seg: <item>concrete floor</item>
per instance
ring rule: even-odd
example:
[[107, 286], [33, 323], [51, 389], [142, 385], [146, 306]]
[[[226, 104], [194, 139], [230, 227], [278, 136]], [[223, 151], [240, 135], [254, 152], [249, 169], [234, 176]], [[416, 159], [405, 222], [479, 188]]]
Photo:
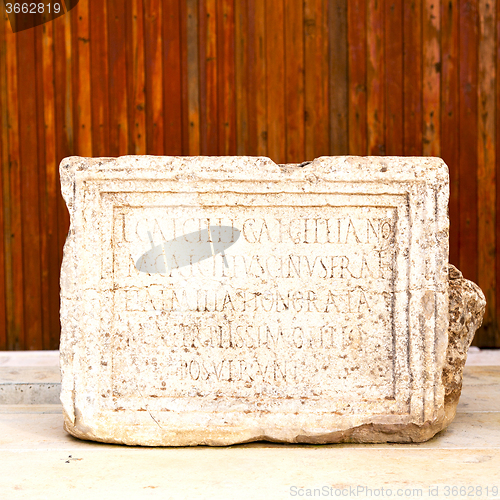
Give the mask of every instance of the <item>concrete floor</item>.
[[79, 441], [63, 431], [60, 405], [54, 399], [59, 387], [57, 352], [41, 353], [0, 353], [0, 499], [64, 499], [68, 498], [129, 499], [275, 499], [298, 498], [473, 498], [500, 499], [500, 351], [472, 351], [465, 371], [464, 386], [456, 418], [449, 428], [427, 443], [410, 445], [334, 445], [322, 446], [258, 443], [228, 447], [162, 448], [127, 447]]

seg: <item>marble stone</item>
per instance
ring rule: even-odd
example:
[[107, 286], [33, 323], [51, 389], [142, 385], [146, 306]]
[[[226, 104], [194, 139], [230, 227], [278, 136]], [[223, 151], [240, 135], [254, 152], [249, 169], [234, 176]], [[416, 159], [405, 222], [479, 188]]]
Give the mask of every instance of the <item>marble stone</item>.
[[[427, 440], [450, 423], [458, 399], [463, 353], [482, 315], [476, 305], [465, 330], [449, 325], [448, 226], [448, 169], [439, 158], [355, 157], [321, 157], [306, 165], [279, 165], [261, 157], [173, 157], [129, 156], [117, 158], [66, 158], [60, 165], [61, 188], [72, 219], [61, 272], [61, 358], [63, 411], [66, 431], [82, 439], [147, 446], [225, 445], [260, 440], [309, 443], [358, 442], [410, 442]], [[455, 312], [452, 321], [471, 314]]]

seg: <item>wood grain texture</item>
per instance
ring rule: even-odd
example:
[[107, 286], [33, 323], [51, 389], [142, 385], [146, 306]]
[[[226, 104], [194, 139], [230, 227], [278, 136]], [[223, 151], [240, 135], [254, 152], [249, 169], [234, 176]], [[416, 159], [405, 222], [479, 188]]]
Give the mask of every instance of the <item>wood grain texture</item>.
[[366, 40], [366, 3], [361, 0], [348, 1], [348, 37], [349, 53], [348, 60], [349, 74], [348, 78], [349, 90], [349, 154], [356, 155], [363, 155], [367, 154], [367, 95], [366, 62], [367, 53]]
[[422, 1], [413, 1], [403, 2], [403, 33], [404, 53], [403, 57], [404, 83], [404, 94], [403, 109], [404, 123], [403, 154], [413, 156], [422, 155], [422, 145], [423, 141], [422, 126], [423, 115], [422, 110], [423, 93], [422, 88]]
[[326, 0], [304, 0], [304, 22], [305, 88], [305, 159], [311, 160], [316, 157], [329, 154], [330, 144], [329, 121], [328, 68], [328, 36], [327, 31], [328, 9]]
[[217, 43], [217, 4], [216, 0], [200, 0], [199, 5], [199, 41], [200, 93], [200, 131], [201, 155], [216, 155], [218, 148], [219, 116], [218, 107], [218, 75], [217, 68], [218, 64]]
[[[329, 50], [329, 80], [330, 151], [330, 155], [344, 155], [349, 153], [348, 120], [348, 74], [347, 5], [347, 0], [336, 0], [328, 2]], [[294, 33], [290, 36], [294, 38]]]
[[50, 257], [48, 253], [48, 227], [50, 223], [48, 219], [47, 207], [45, 167], [46, 150], [45, 131], [44, 108], [44, 96], [43, 92], [44, 86], [43, 45], [43, 34], [45, 25], [39, 25], [33, 29], [35, 49], [36, 93], [35, 92], [37, 121], [36, 122], [37, 144], [38, 178], [39, 208], [38, 209], [39, 217], [40, 263], [40, 284], [41, 306], [41, 322], [40, 329], [42, 336], [37, 330], [36, 335], [41, 337], [41, 346], [46, 349], [50, 348], [50, 332], [49, 328], [50, 310], [48, 268]]
[[[0, 350], [6, 350], [7, 346], [7, 311], [6, 294], [7, 286], [5, 268], [5, 240], [4, 242], [5, 228], [4, 215], [5, 211], [4, 207], [1, 207], [0, 212], [0, 233], [1, 237], [0, 244]], [[2, 194], [2, 199], [3, 201], [4, 187], [4, 177], [3, 172], [0, 172], [0, 191]], [[2, 156], [2, 141], [0, 141], [0, 159]], [[0, 34], [0, 44], [2, 43], [1, 38], [2, 38]]]
[[236, 110], [236, 151], [238, 155], [245, 155], [249, 150], [249, 117], [248, 113], [249, 105], [249, 90], [248, 75], [250, 71], [248, 63], [248, 0], [235, 1], [234, 11], [235, 13], [235, 88]]
[[385, 35], [384, 39], [385, 45], [385, 126], [385, 151], [387, 155], [402, 155], [404, 148], [404, 111], [403, 56], [404, 52], [403, 39], [403, 0], [385, 0]]
[[368, 0], [367, 11], [367, 117], [367, 146], [369, 155], [385, 155], [385, 95], [384, 91], [385, 77], [384, 30], [385, 0]]
[[478, 0], [459, 0], [459, 51], [460, 55], [459, 76], [459, 143], [460, 147], [459, 166], [459, 201], [460, 215], [459, 238], [459, 267], [465, 278], [477, 282], [477, 259], [469, 259], [470, 255], [477, 255], [478, 245], [477, 233], [478, 227], [477, 212], [478, 194], [477, 189], [478, 185], [477, 176], [478, 158], [477, 137], [478, 125], [477, 121], [478, 103], [477, 87], [478, 49]]
[[284, 21], [284, 43], [285, 80], [284, 84], [285, 102], [286, 131], [285, 138], [286, 162], [293, 163], [300, 163], [305, 160], [305, 128], [304, 123], [305, 101], [305, 85], [304, 74], [305, 70], [304, 57], [304, 40], [302, 36], [296, 36], [303, 31], [304, 19], [303, 2], [299, 0], [293, 0], [285, 2]]
[[267, 130], [268, 148], [267, 155], [277, 163], [286, 163], [286, 136], [285, 113], [285, 60], [284, 31], [285, 27], [284, 20], [284, 0], [275, 0], [271, 2], [266, 2], [266, 24], [269, 28], [266, 34], [266, 63], [267, 71], [266, 86], [268, 95], [267, 102], [267, 115], [268, 125]]
[[[89, 20], [90, 40], [90, 48], [91, 70], [90, 74], [92, 123], [92, 144], [93, 154], [98, 157], [111, 155], [110, 142], [109, 88], [107, 84], [109, 79], [108, 56], [107, 1], [101, 2], [90, 2]], [[140, 0], [135, 0], [135, 3]]]
[[[127, 107], [128, 103], [127, 94], [126, 40], [125, 36], [126, 30], [126, 23], [125, 19], [130, 13], [125, 10], [125, 3], [112, 0], [107, 0], [108, 20], [108, 45], [107, 49], [108, 57], [109, 93], [110, 97], [108, 101], [110, 125], [110, 152], [114, 157], [129, 154], [128, 113]], [[152, 23], [150, 27], [152, 34], [157, 36], [160, 41], [159, 33], [155, 31], [155, 27]], [[161, 83], [161, 75], [155, 74], [155, 86]], [[155, 49], [152, 55], [153, 65], [159, 57]], [[157, 41], [157, 45], [161, 42]]]
[[[55, 71], [56, 99], [55, 97], [57, 135], [56, 140], [57, 156], [58, 162], [64, 158], [71, 155], [74, 150], [73, 99], [73, 70], [71, 26], [71, 16], [62, 16], [53, 21], [55, 33]], [[58, 206], [59, 268], [62, 262], [63, 248], [69, 228], [69, 213], [63, 198], [59, 194], [58, 199]]]
[[496, 139], [495, 92], [496, 69], [495, 56], [496, 5], [489, 0], [479, 0], [478, 79], [478, 108], [477, 112], [478, 134], [477, 140], [478, 164], [477, 176], [478, 196], [477, 214], [478, 228], [478, 272], [477, 277], [479, 286], [485, 291], [486, 299], [488, 305], [478, 340], [484, 345], [495, 347], [496, 335], [495, 315], [496, 305], [496, 203], [496, 156], [495, 143]]
[[495, 164], [496, 211], [495, 209], [496, 223], [495, 237], [496, 243], [495, 253], [496, 261], [496, 296], [495, 303], [496, 307], [493, 313], [493, 322], [495, 334], [495, 348], [500, 346], [500, 276], [500, 0], [496, 1], [496, 23], [495, 46], [496, 81], [495, 80], [496, 100], [495, 110], [496, 114], [495, 147]]
[[56, 151], [56, 129], [54, 103], [55, 99], [54, 74], [54, 47], [53, 24], [48, 22], [42, 26], [42, 53], [43, 83], [43, 114], [45, 154], [44, 168], [42, 172], [41, 186], [43, 186], [43, 195], [42, 202], [45, 206], [43, 210], [46, 218], [46, 254], [43, 272], [47, 282], [48, 317], [48, 331], [43, 331], [43, 336], [48, 345], [44, 343], [44, 348], [55, 349], [59, 346], [59, 272], [58, 261], [55, 257], [58, 253], [58, 213], [57, 209], [58, 199], [60, 195], [58, 181], [58, 167]]
[[458, 7], [456, 3], [450, 1], [441, 3], [441, 133], [441, 154], [449, 169], [450, 187], [449, 215], [450, 219], [450, 262], [459, 268], [459, 224], [460, 220], [459, 201], [459, 75], [459, 24]]
[[423, 156], [440, 156], [440, 106], [441, 102], [440, 87], [441, 71], [440, 36], [440, 6], [438, 0], [425, 0], [423, 6], [422, 31], [423, 69], [422, 67], [423, 79]]
[[5, 92], [5, 99], [7, 123], [7, 135], [8, 159], [7, 164], [8, 168], [10, 212], [8, 242], [10, 261], [6, 269], [8, 278], [10, 282], [10, 304], [8, 301], [7, 318], [8, 323], [7, 340], [7, 348], [11, 350], [25, 348], [24, 296], [23, 237], [23, 225], [21, 197], [22, 188], [20, 146], [19, 113], [17, 39], [11, 30], [10, 25], [5, 17], [4, 24], [6, 45], [5, 66], [6, 71]]
[[248, 95], [248, 105], [250, 110], [248, 118], [248, 123], [249, 149], [247, 154], [259, 156], [267, 156], [267, 139], [268, 135], [267, 126], [268, 123], [267, 118], [266, 59], [266, 25], [265, 6], [266, 2], [263, 0], [248, 0], [248, 65], [249, 71], [248, 78], [249, 82]]
[[163, 102], [164, 124], [164, 150], [163, 154], [170, 155], [182, 155], [182, 129], [180, 125], [182, 122], [182, 109], [181, 46], [181, 17], [180, 8], [178, 0], [169, 0], [163, 2], [162, 11], [163, 18], [162, 23], [162, 30], [163, 52], [162, 59], [163, 81]]
[[[22, 289], [24, 308], [24, 341], [27, 349], [43, 349], [43, 338], [39, 335], [42, 325], [41, 269], [40, 254], [41, 250], [40, 233], [39, 172], [37, 122], [36, 83], [35, 42], [35, 29], [28, 29], [16, 34], [17, 50], [17, 82], [19, 122], [19, 142], [31, 147], [20, 147], [20, 193], [22, 226], [23, 270], [23, 284]], [[30, 82], [23, 76], [27, 73], [34, 75], [34, 82]]]
[[186, 0], [187, 10], [186, 34], [187, 56], [187, 71], [188, 93], [188, 124], [189, 128], [188, 133], [188, 155], [200, 155], [200, 121], [199, 66], [198, 33], [198, 0]]
[[91, 73], [90, 34], [89, 22], [90, 13], [89, 6], [90, 0], [80, 0], [76, 7], [71, 12], [71, 16], [74, 29], [74, 39], [72, 43], [76, 47], [77, 63], [75, 66], [77, 75], [75, 89], [75, 142], [76, 154], [82, 156], [93, 156], [92, 143], [92, 120], [91, 81], [89, 77]]
[[146, 103], [145, 80], [145, 55], [144, 32], [144, 9], [143, 0], [127, 0], [126, 25], [127, 30], [126, 34], [127, 50], [127, 71], [128, 113], [129, 141], [129, 150], [134, 154], [146, 154]]
[[70, 217], [59, 191], [58, 162], [72, 155], [112, 156], [125, 154], [268, 155], [276, 161], [297, 163], [327, 154], [441, 155], [450, 168], [450, 261], [482, 286], [489, 303], [483, 329], [477, 334], [475, 344], [500, 347], [499, 327], [500, 231], [497, 215], [500, 210], [500, 0], [276, 0], [106, 0], [102, 2], [81, 0], [71, 12], [41, 26], [13, 35], [6, 16], [0, 22], [1, 183], [0, 224], [0, 349], [57, 348], [59, 332], [59, 270]]
[[189, 102], [188, 85], [187, 46], [187, 2], [183, 0], [178, 0], [180, 16], [180, 40], [181, 62], [181, 86], [182, 106], [181, 123], [179, 124], [182, 130], [182, 155], [189, 155]]
[[218, 96], [219, 124], [218, 137], [219, 142], [217, 154], [226, 155], [236, 155], [236, 94], [235, 83], [236, 76], [235, 17], [234, 0], [222, 0], [217, 3], [217, 29], [218, 81], [220, 82]]
[[12, 285], [11, 278], [8, 271], [11, 265], [10, 244], [10, 216], [9, 218], [10, 209], [8, 158], [7, 122], [6, 73], [6, 50], [5, 29], [4, 12], [0, 16], [0, 124], [1, 128], [0, 137], [0, 160], [2, 166], [0, 170], [0, 191], [2, 198], [0, 205], [0, 317], [0, 350], [7, 350], [7, 335], [9, 323], [8, 318], [9, 301], [12, 297]]

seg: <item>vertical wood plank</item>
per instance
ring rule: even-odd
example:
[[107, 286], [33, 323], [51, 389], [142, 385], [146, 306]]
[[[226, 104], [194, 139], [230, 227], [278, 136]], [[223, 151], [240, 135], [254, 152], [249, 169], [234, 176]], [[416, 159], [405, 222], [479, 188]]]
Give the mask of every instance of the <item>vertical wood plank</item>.
[[258, 130], [257, 132], [256, 102], [258, 86], [256, 83], [256, 74], [255, 74], [258, 52], [258, 45], [256, 42], [256, 23], [255, 0], [247, 0], [248, 11], [247, 14], [248, 36], [248, 62], [247, 66], [248, 92], [247, 98], [248, 106], [248, 144], [249, 148], [247, 154], [252, 155], [257, 155], [257, 140]]
[[[35, 37], [34, 29], [28, 29], [16, 34], [17, 42], [17, 87], [19, 102], [19, 143], [31, 147], [20, 147], [19, 154], [21, 190], [21, 203], [23, 262], [23, 274], [24, 330], [24, 349], [42, 349], [42, 331], [41, 266], [40, 255], [41, 251], [40, 240], [39, 184], [37, 120], [36, 79], [35, 50]], [[24, 77], [25, 74], [33, 74], [32, 81]]]
[[163, 74], [162, 51], [161, 34], [162, 4], [160, 0], [144, 0], [145, 10], [145, 48], [147, 56], [146, 59], [146, 131], [147, 137], [146, 141], [148, 154], [162, 155], [164, 153], [163, 100]]
[[367, 146], [369, 155], [385, 155], [385, 97], [384, 93], [385, 73], [384, 42], [384, 17], [385, 11], [384, 6], [385, 0], [368, 0], [367, 26]]
[[302, 163], [305, 158], [305, 129], [304, 124], [305, 102], [304, 57], [304, 16], [302, 0], [291, 0], [286, 2], [284, 15], [285, 19], [285, 94], [286, 124], [286, 163]]
[[[74, 60], [72, 48], [72, 29], [71, 16], [62, 16], [62, 31], [61, 35], [63, 52], [58, 51], [58, 55], [65, 53], [65, 58], [64, 77], [62, 90], [64, 98], [62, 107], [63, 115], [63, 127], [64, 135], [63, 139], [66, 143], [66, 147], [63, 154], [58, 158], [61, 160], [66, 156], [70, 156], [74, 154], [74, 90], [72, 85], [74, 73]], [[69, 211], [64, 200], [60, 195], [59, 200], [60, 213], [58, 217], [59, 222], [60, 244], [60, 252], [59, 265], [62, 265], [63, 251], [63, 246], [66, 240], [70, 223]]]
[[7, 263], [7, 278], [10, 282], [7, 316], [8, 325], [7, 340], [7, 350], [25, 349], [24, 336], [24, 312], [23, 289], [24, 279], [22, 234], [21, 177], [18, 109], [17, 36], [12, 31], [6, 15], [4, 23], [6, 46], [6, 102], [7, 132], [5, 137], [8, 147], [8, 160], [5, 166], [9, 173], [10, 226], [8, 236], [7, 247], [10, 251], [10, 259]]
[[423, 49], [423, 153], [426, 156], [440, 156], [440, 89], [441, 67], [440, 40], [440, 6], [438, 0], [425, 0], [423, 7], [423, 26], [422, 35], [423, 41], [422, 45]]
[[[6, 350], [7, 346], [7, 313], [6, 294], [7, 286], [5, 272], [5, 229], [4, 216], [5, 210], [2, 202], [0, 206], [0, 288], [0, 350]], [[3, 172], [0, 172], [0, 193], [4, 194], [4, 177]], [[0, 139], [0, 160], [3, 156], [3, 145]], [[2, 34], [0, 34], [0, 51], [2, 50], [1, 46], [3, 43]], [[0, 101], [0, 108], [3, 114], [4, 110]], [[0, 55], [0, 65], [2, 61], [2, 59]]]
[[219, 141], [218, 148], [218, 154], [225, 155], [236, 155], [236, 97], [235, 80], [236, 76], [235, 43], [235, 13], [234, 6], [235, 0], [220, 0], [217, 4], [217, 32], [218, 78], [219, 85], [218, 100], [219, 117], [218, 126], [219, 124], [218, 137]]
[[268, 147], [267, 155], [276, 163], [284, 163], [286, 158], [286, 139], [284, 87], [285, 77], [284, 19], [284, 5], [283, 0], [275, 0], [266, 4], [266, 26], [273, 27], [266, 32], [266, 67], [268, 68], [266, 81], [267, 93]]
[[459, 267], [459, 150], [459, 54], [458, 50], [459, 44], [458, 6], [455, 2], [443, 0], [441, 6], [441, 51], [442, 55], [441, 80], [441, 135], [440, 139], [441, 149], [441, 156], [449, 168], [450, 188], [449, 214], [450, 220], [450, 262]]
[[181, 119], [182, 135], [182, 155], [188, 155], [189, 151], [189, 107], [188, 78], [187, 63], [188, 59], [187, 44], [187, 2], [183, 0], [178, 0], [179, 6], [181, 29], [180, 27], [181, 59], [181, 77], [182, 99], [182, 115]]
[[478, 264], [478, 284], [484, 291], [488, 305], [486, 311], [482, 327], [478, 334], [478, 339], [482, 345], [495, 347], [497, 325], [494, 320], [496, 308], [496, 195], [496, 153], [495, 149], [496, 131], [495, 115], [496, 95], [495, 52], [496, 8], [495, 3], [489, 0], [479, 0], [478, 78], [478, 108], [477, 112], [478, 128], [478, 170], [477, 174], [478, 190], [478, 207], [477, 211], [478, 231], [478, 248], [477, 252]]
[[76, 155], [91, 157], [93, 153], [92, 146], [91, 79], [89, 76], [91, 73], [91, 62], [90, 57], [89, 0], [80, 0], [76, 7], [69, 13], [72, 17], [75, 34], [77, 49], [77, 62], [76, 66], [77, 80], [75, 88], [75, 151]]
[[496, 104], [495, 108], [496, 114], [496, 159], [496, 176], [495, 180], [496, 190], [496, 299], [496, 310], [494, 311], [495, 319], [495, 347], [500, 347], [500, 256], [500, 223], [499, 219], [500, 211], [500, 0], [496, 1], [496, 34], [495, 38], [496, 48], [495, 58], [496, 68]]
[[47, 336], [49, 345], [44, 348], [57, 349], [59, 344], [59, 332], [60, 328], [59, 317], [59, 268], [57, 256], [58, 252], [58, 219], [57, 202], [60, 195], [58, 182], [56, 148], [56, 130], [54, 104], [55, 100], [54, 79], [54, 50], [53, 23], [47, 23], [42, 26], [42, 56], [43, 88], [43, 113], [42, 117], [45, 131], [45, 158], [44, 167], [41, 171], [44, 178], [42, 182], [44, 186], [42, 203], [45, 203], [46, 225], [46, 260], [48, 308], [48, 332]]
[[398, 156], [403, 154], [404, 135], [403, 112], [403, 0], [385, 0], [385, 97], [385, 151], [388, 156]]
[[249, 155], [267, 156], [267, 103], [266, 80], [266, 45], [265, 4], [264, 0], [248, 0], [248, 18], [249, 22], [248, 29], [248, 44], [249, 50], [248, 54], [249, 76], [249, 115], [248, 119], [249, 127]]
[[422, 126], [423, 122], [422, 109], [422, 2], [411, 1], [409, 2], [404, 2], [404, 21], [403, 25], [404, 35], [404, 134], [404, 155], [417, 156], [422, 155]]
[[[324, 54], [326, 60], [322, 61], [321, 40], [323, 36], [323, 21], [321, 17], [321, 0], [304, 0], [304, 37], [305, 75], [304, 79], [305, 87], [305, 112], [304, 116], [305, 124], [305, 156], [307, 160], [311, 160], [326, 153], [320, 153], [324, 148], [325, 127], [330, 141], [328, 123], [325, 124], [324, 105], [328, 106], [328, 94], [323, 96], [324, 87], [321, 81], [321, 76], [324, 62], [328, 63], [328, 54]], [[327, 37], [324, 42], [328, 43]]]
[[130, 93], [130, 133], [131, 149], [134, 154], [142, 155], [146, 153], [146, 122], [145, 61], [144, 22], [144, 7], [143, 0], [129, 0], [131, 12], [126, 18], [130, 18], [130, 32], [127, 40], [130, 44], [130, 66], [128, 69], [128, 78]]
[[107, 6], [107, 2], [90, 2], [90, 51], [91, 69], [90, 73], [91, 95], [92, 117], [92, 138], [93, 154], [98, 157], [103, 156], [111, 156], [110, 141], [109, 100], [109, 89], [107, 83], [109, 79], [108, 67]]
[[304, 4], [304, 18], [305, 40], [304, 44], [305, 60], [305, 158], [311, 160], [316, 157], [328, 154], [330, 137], [329, 131], [328, 86], [328, 38], [326, 29], [327, 15], [327, 4], [322, 0], [306, 0]]
[[345, 155], [349, 153], [348, 136], [348, 71], [347, 56], [348, 52], [347, 41], [347, 0], [335, 0], [329, 2], [328, 21], [329, 31], [329, 82], [330, 108], [329, 112], [330, 118], [330, 155]]
[[163, 111], [164, 121], [164, 154], [169, 155], [182, 155], [182, 114], [181, 59], [181, 45], [180, 41], [181, 37], [180, 29], [181, 25], [181, 20], [178, 0], [170, 0], [163, 3], [162, 37], [163, 43], [163, 99], [164, 107]]
[[249, 151], [248, 95], [249, 91], [248, 82], [248, 75], [249, 71], [248, 64], [248, 51], [247, 49], [249, 41], [248, 36], [248, 0], [235, 1], [235, 35], [236, 41], [235, 50], [236, 52], [235, 57], [236, 113], [236, 146], [238, 155], [247, 155]]
[[73, 84], [75, 75], [75, 55], [73, 45], [73, 25], [71, 15], [66, 15], [60, 18], [64, 20], [63, 27], [65, 63], [65, 78], [64, 125], [66, 133], [69, 154], [74, 154], [75, 149], [74, 132], [74, 88]]
[[198, 30], [198, 15], [199, 9], [198, 0], [186, 0], [187, 6], [187, 53], [188, 109], [189, 140], [188, 141], [190, 155], [200, 155], [200, 117], [199, 72]]
[[477, 109], [477, 69], [478, 61], [477, 57], [478, 41], [478, 0], [459, 0], [459, 43], [460, 57], [459, 78], [460, 86], [459, 119], [460, 126], [459, 133], [460, 155], [459, 163], [460, 177], [459, 193], [460, 213], [460, 231], [459, 242], [460, 254], [459, 258], [460, 270], [467, 279], [477, 282], [477, 250], [478, 246], [477, 233], [478, 228], [477, 219], [477, 159]]
[[366, 79], [366, 4], [363, 0], [353, 0], [348, 3], [348, 43], [349, 51], [348, 56], [349, 78], [349, 112], [348, 116], [349, 124], [349, 154], [356, 155], [365, 155], [367, 152], [367, 129], [366, 125], [367, 109]]
[[[52, 21], [54, 41], [54, 99], [56, 142], [56, 159], [57, 165], [64, 158], [72, 154], [72, 115], [73, 111], [72, 104], [71, 73], [71, 52], [68, 53], [66, 45], [66, 26], [70, 16], [62, 16]], [[64, 201], [58, 188], [57, 209], [58, 269], [61, 266], [64, 242], [65, 242], [69, 225], [69, 214]], [[56, 168], [57, 185], [60, 185], [58, 168]]]
[[46, 164], [46, 152], [44, 107], [46, 99], [43, 92], [44, 87], [43, 58], [43, 34], [45, 25], [40, 25], [33, 28], [35, 50], [34, 54], [36, 75], [36, 113], [37, 117], [36, 128], [38, 152], [37, 150], [39, 204], [38, 209], [40, 221], [39, 227], [40, 253], [41, 319], [41, 329], [40, 333], [41, 344], [43, 349], [49, 349], [51, 340], [49, 324], [50, 318], [50, 302], [48, 268], [51, 257], [48, 253], [48, 229], [49, 223], [47, 210], [46, 187], [46, 178], [45, 174]]
[[0, 170], [0, 192], [2, 195], [2, 199], [0, 203], [0, 281], [0, 350], [6, 350], [9, 323], [8, 319], [10, 307], [9, 300], [12, 296], [12, 276], [9, 276], [9, 268], [11, 268], [10, 241], [10, 204], [9, 187], [7, 125], [7, 99], [6, 92], [7, 88], [6, 79], [6, 50], [4, 12], [0, 16], [0, 135], [0, 160], [2, 166]]
[[206, 155], [218, 155], [218, 112], [217, 63], [218, 59], [217, 54], [217, 9], [216, 0], [200, 0], [199, 23], [199, 41], [200, 45], [199, 52], [200, 84], [200, 132], [201, 154]]
[[[125, 11], [125, 3], [112, 0], [108, 0], [107, 4], [108, 24], [107, 22], [108, 36], [108, 47], [107, 47], [109, 71], [109, 90], [110, 146], [110, 151], [113, 156], [127, 155], [129, 151], [128, 138], [127, 86], [126, 51], [126, 40], [125, 36], [126, 18], [130, 13]], [[162, 43], [158, 32], [158, 44]]]
[[197, 38], [199, 47], [198, 48], [199, 59], [198, 63], [199, 71], [199, 89], [200, 123], [200, 153], [203, 155], [207, 155], [207, 85], [207, 69], [206, 65], [207, 53], [207, 45], [206, 41], [207, 33], [207, 9], [206, 0], [198, 0], [198, 5], [199, 9], [198, 16], [198, 29]]
[[328, 0], [316, 0], [315, 12], [318, 30], [316, 34], [316, 54], [317, 59], [316, 74], [316, 121], [318, 128], [317, 132], [314, 156], [326, 156], [330, 154], [330, 127], [329, 104], [329, 86], [328, 82], [329, 70], [328, 29]]

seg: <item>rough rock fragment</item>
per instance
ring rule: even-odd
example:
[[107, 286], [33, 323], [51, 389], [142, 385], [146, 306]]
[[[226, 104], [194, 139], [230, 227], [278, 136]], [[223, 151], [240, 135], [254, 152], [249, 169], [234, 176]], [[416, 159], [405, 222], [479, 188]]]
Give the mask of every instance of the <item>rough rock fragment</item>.
[[482, 323], [486, 305], [485, 297], [481, 289], [474, 282], [464, 279], [461, 272], [454, 266], [449, 264], [449, 317], [448, 344], [446, 356], [446, 362], [443, 369], [443, 382], [445, 386], [445, 397], [446, 419], [448, 424], [455, 417], [456, 409], [461, 392], [463, 369], [465, 365], [468, 351], [475, 333]]

